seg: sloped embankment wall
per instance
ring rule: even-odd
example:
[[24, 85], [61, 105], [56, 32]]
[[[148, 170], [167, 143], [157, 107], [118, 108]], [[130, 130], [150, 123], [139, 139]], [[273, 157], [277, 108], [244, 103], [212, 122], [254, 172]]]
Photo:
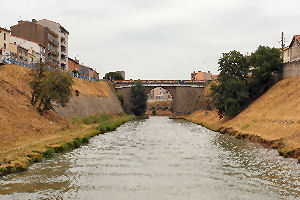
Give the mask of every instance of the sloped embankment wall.
[[66, 118], [79, 117], [91, 115], [115, 114], [123, 112], [122, 108], [118, 99], [114, 91], [110, 86], [108, 82], [103, 81], [97, 82], [99, 83], [86, 81], [87, 80], [74, 79], [75, 83], [73, 87], [74, 91], [78, 91], [78, 97], [75, 92], [74, 92], [73, 96], [70, 101], [65, 108], [56, 107], [55, 110], [58, 114]]

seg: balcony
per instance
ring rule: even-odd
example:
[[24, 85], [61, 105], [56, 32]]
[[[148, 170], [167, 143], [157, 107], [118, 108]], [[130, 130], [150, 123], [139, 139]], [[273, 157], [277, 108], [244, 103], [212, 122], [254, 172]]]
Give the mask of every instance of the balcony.
[[65, 46], [61, 46], [61, 51], [62, 53], [66, 53], [66, 47]]
[[48, 34], [48, 41], [55, 46], [59, 46], [59, 42], [50, 34]]
[[[57, 56], [58, 54], [59, 56], [59, 52], [54, 48], [52, 46], [48, 45], [48, 53], [52, 53], [53, 54]], [[50, 51], [51, 52], [49, 52], [49, 51]]]
[[62, 45], [66, 45], [66, 41], [65, 38], [61, 37], [61, 43]]

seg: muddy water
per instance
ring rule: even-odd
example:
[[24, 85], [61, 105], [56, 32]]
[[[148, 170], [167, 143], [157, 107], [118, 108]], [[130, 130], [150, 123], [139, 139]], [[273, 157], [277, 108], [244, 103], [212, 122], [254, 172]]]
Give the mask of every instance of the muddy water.
[[130, 122], [120, 127], [117, 131], [94, 137], [89, 144], [66, 154], [57, 155], [53, 158], [33, 165], [28, 171], [0, 178], [0, 199], [105, 199], [110, 200], [135, 199], [139, 200], [148, 199], [249, 199], [297, 199], [300, 195], [300, 166], [295, 160], [280, 158], [275, 150], [266, 149], [258, 145], [213, 132], [204, 128], [182, 120], [172, 120], [165, 117], [153, 117], [147, 120]]

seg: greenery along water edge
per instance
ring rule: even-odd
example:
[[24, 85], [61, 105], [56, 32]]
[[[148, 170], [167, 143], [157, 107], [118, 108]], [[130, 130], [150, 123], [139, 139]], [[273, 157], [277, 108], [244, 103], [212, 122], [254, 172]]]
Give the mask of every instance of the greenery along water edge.
[[50, 158], [56, 153], [61, 153], [69, 151], [73, 149], [78, 148], [82, 145], [89, 143], [90, 138], [103, 133], [113, 131], [123, 124], [129, 121], [136, 119], [136, 116], [132, 115], [126, 115], [122, 113], [117, 116], [108, 115], [96, 116], [92, 116], [81, 118], [73, 118], [73, 122], [80, 125], [85, 124], [87, 125], [92, 124], [98, 124], [97, 126], [87, 133], [84, 133], [81, 137], [71, 138], [64, 142], [60, 144], [54, 145], [46, 145], [44, 150], [38, 150], [32, 149], [31, 153], [28, 154], [13, 161], [9, 161], [5, 163], [0, 165], [0, 176], [6, 175], [10, 173], [14, 173], [23, 171], [27, 170], [31, 163], [40, 162], [44, 158]]

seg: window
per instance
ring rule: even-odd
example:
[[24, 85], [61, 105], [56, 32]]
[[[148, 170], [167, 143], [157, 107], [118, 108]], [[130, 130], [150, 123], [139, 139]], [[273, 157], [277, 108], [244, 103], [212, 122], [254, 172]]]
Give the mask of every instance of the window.
[[33, 60], [33, 57], [30, 57], [30, 61], [32, 64]]
[[6, 33], [4, 31], [4, 40], [6, 40]]
[[4, 49], [6, 49], [6, 44], [4, 42]]
[[22, 54], [22, 50], [20, 48], [19, 50], [19, 54]]

